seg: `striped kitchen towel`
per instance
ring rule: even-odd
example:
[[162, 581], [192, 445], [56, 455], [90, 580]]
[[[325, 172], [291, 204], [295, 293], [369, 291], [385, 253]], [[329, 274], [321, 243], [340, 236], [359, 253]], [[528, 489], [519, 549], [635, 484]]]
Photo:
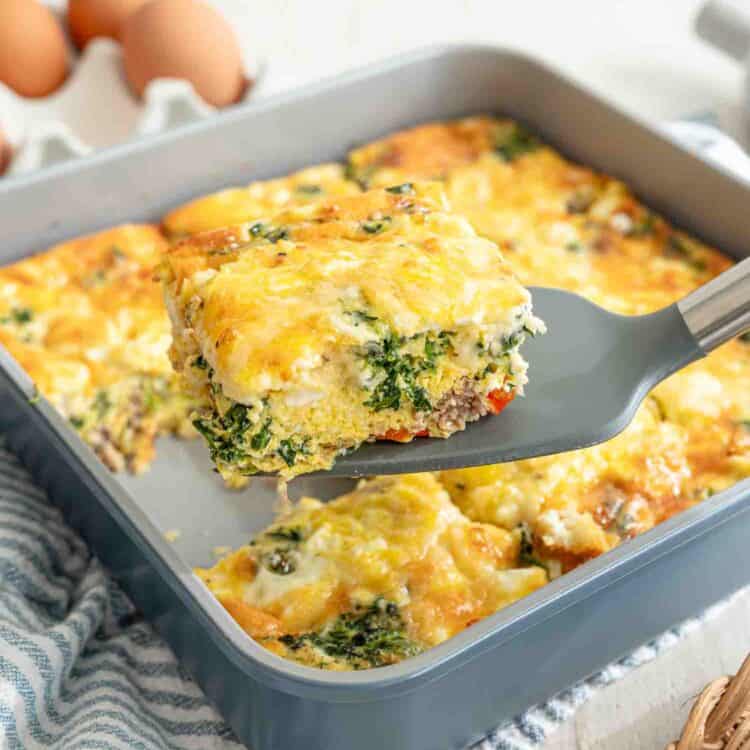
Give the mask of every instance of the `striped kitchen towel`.
[[239, 748], [238, 742], [201, 692], [180, 667], [171, 651], [141, 617], [77, 534], [65, 522], [17, 461], [8, 453], [0, 449], [0, 747], [12, 750], [103, 750], [107, 749], [178, 750]]

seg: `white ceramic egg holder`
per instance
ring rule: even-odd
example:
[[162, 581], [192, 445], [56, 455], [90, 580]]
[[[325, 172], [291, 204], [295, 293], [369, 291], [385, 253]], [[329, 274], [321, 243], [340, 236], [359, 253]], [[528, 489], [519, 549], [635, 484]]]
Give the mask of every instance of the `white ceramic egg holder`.
[[[120, 45], [109, 39], [94, 39], [73, 64], [68, 78], [61, 88], [48, 97], [36, 99], [22, 98], [0, 81], [0, 129], [10, 141], [12, 152], [10, 164], [4, 176], [16, 175], [72, 158], [136, 137], [163, 131], [172, 127], [211, 115], [216, 110], [199, 96], [188, 81], [173, 79], [158, 79], [150, 82], [141, 101], [132, 94], [124, 77]], [[262, 72], [260, 65], [254, 68], [245, 63], [245, 76], [249, 82], [241, 101], [257, 94]]]

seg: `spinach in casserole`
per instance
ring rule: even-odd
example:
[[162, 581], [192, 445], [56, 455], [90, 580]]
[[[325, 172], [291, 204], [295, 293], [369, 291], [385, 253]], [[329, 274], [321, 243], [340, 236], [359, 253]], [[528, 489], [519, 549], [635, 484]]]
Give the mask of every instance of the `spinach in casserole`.
[[292, 653], [306, 647], [313, 648], [334, 659], [343, 661], [355, 669], [369, 668], [383, 666], [420, 653], [422, 648], [407, 636], [405, 622], [397, 605], [379, 596], [368, 607], [358, 607], [339, 616], [319, 632], [283, 635], [279, 639]]

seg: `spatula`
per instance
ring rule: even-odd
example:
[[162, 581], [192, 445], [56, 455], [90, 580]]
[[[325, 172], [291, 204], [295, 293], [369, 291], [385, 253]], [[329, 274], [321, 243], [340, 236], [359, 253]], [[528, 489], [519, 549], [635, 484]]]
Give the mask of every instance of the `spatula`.
[[535, 313], [545, 321], [549, 332], [526, 343], [523, 352], [530, 364], [530, 381], [524, 398], [516, 398], [501, 414], [484, 418], [446, 439], [418, 438], [409, 443], [378, 442], [367, 444], [347, 456], [340, 457], [326, 476], [359, 476], [430, 471], [504, 462], [581, 448], [611, 439], [629, 424], [642, 400], [659, 382], [750, 327], [750, 259], [745, 260], [671, 306], [646, 316], [621, 316], [606, 311], [575, 294], [548, 288], [531, 288]]

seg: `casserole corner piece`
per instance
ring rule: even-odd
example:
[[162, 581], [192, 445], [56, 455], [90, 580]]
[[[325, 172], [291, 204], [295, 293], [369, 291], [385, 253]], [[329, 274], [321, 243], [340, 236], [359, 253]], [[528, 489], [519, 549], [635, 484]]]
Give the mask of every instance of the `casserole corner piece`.
[[274, 654], [310, 667], [336, 671], [361, 670], [394, 664], [441, 643], [487, 615], [544, 585], [548, 580], [546, 569], [523, 554], [527, 543], [521, 530], [510, 531], [485, 523], [474, 523], [460, 512], [434, 474], [426, 473], [364, 479], [350, 492], [326, 503], [306, 496], [290, 512], [210, 568], [195, 572], [243, 630]]
[[529, 292], [516, 280], [494, 242], [479, 237], [465, 219], [449, 212], [440, 184], [410, 182], [288, 209], [271, 218], [196, 235], [171, 248], [161, 270], [174, 334], [172, 360], [202, 402], [193, 424], [206, 440], [218, 470], [231, 484], [257, 473], [273, 473], [285, 478], [331, 467], [336, 457], [377, 438], [406, 442], [417, 436], [448, 437], [471, 421], [500, 410], [524, 388], [527, 367], [518, 350], [525, 337], [544, 331], [543, 323], [533, 316]]
[[0, 343], [18, 363], [57, 410], [111, 471], [145, 472], [154, 458], [156, 440], [160, 435], [192, 436], [189, 416], [193, 408], [168, 360], [169, 324], [152, 270], [167, 244], [154, 224], [126, 224], [64, 242], [0, 268]]

